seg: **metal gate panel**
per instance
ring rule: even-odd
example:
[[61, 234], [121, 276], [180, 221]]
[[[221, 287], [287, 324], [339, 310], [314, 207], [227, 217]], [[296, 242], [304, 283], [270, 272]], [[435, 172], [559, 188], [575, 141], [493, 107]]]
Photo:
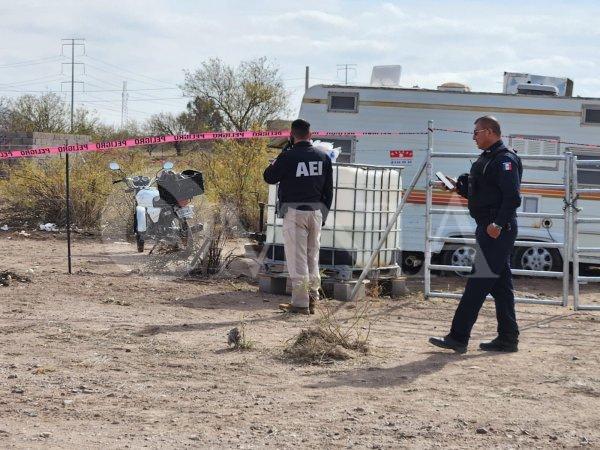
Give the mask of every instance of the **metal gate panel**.
[[573, 270], [573, 286], [574, 310], [600, 310], [600, 304], [582, 304], [580, 301], [580, 283], [587, 283], [600, 282], [600, 277], [586, 276], [580, 276], [579, 263], [581, 253], [585, 253], [600, 252], [600, 247], [579, 247], [579, 225], [584, 223], [589, 224], [597, 223], [600, 227], [600, 217], [580, 217], [581, 210], [577, 205], [579, 199], [579, 195], [600, 193], [600, 188], [580, 188], [578, 184], [578, 167], [596, 165], [600, 165], [600, 160], [578, 160], [577, 156], [573, 156], [571, 165], [572, 179], [572, 199], [570, 203], [572, 211], [572, 248]]
[[[553, 183], [522, 183], [522, 187], [529, 187], [559, 189], [564, 191], [565, 206], [562, 213], [530, 213], [518, 212], [516, 217], [537, 218], [555, 218], [564, 220], [563, 235], [563, 242], [516, 241], [514, 246], [542, 246], [548, 248], [562, 249], [563, 266], [561, 271], [540, 271], [512, 269], [512, 273], [516, 275], [533, 276], [562, 279], [562, 300], [548, 298], [538, 299], [515, 297], [516, 302], [523, 303], [567, 306], [569, 295], [569, 267], [571, 240], [571, 212], [569, 207], [571, 195], [572, 154], [568, 153], [562, 155], [525, 155], [520, 158], [524, 160], [532, 160], [564, 162], [564, 185]], [[436, 214], [465, 215], [469, 213], [467, 209], [451, 209], [433, 208], [433, 189], [442, 184], [433, 179], [432, 159], [437, 158], [472, 158], [479, 155], [471, 153], [446, 153], [433, 151], [433, 128], [429, 126], [428, 143], [426, 165], [425, 253], [424, 264], [425, 297], [460, 298], [460, 294], [431, 290], [431, 270], [471, 272], [472, 266], [458, 266], [435, 264], [431, 264], [432, 251], [431, 242], [439, 242], [461, 244], [475, 244], [475, 238], [451, 238], [432, 235], [432, 215]]]

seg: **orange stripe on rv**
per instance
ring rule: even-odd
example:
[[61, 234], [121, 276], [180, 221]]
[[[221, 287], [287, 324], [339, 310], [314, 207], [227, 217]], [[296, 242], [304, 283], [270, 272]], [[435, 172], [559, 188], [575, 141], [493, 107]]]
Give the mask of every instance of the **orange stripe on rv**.
[[[432, 199], [435, 205], [445, 205], [467, 206], [467, 200], [452, 192], [436, 192], [434, 191]], [[525, 188], [520, 192], [525, 195], [538, 195], [544, 198], [558, 198], [562, 199], [564, 196], [564, 191], [559, 189], [526, 188]], [[418, 190], [411, 193], [407, 199], [408, 203], [421, 204], [425, 204], [426, 194], [426, 190]], [[600, 194], [585, 194], [578, 197], [582, 200], [600, 200]]]

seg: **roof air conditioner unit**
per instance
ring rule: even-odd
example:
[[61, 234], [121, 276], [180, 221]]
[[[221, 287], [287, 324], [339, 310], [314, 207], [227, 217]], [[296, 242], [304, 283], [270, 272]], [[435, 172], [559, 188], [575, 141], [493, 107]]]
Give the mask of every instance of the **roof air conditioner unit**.
[[549, 96], [558, 96], [558, 91], [557, 87], [548, 85], [529, 83], [522, 83], [517, 85], [517, 93], [520, 94], [534, 95]]

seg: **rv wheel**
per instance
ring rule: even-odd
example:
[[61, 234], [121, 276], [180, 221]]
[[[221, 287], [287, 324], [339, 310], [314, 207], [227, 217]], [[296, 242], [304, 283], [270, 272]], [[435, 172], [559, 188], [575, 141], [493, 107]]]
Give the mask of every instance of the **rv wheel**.
[[[460, 245], [458, 246], [445, 246], [442, 255], [442, 261], [444, 265], [461, 266], [472, 266], [475, 259], [476, 250], [473, 246], [467, 245]], [[459, 271], [454, 272], [446, 272], [449, 274], [455, 274], [464, 277], [469, 274], [469, 272]]]
[[512, 267], [516, 269], [543, 271], [562, 271], [562, 258], [559, 252], [555, 248], [533, 247], [517, 247], [514, 253], [512, 261]]

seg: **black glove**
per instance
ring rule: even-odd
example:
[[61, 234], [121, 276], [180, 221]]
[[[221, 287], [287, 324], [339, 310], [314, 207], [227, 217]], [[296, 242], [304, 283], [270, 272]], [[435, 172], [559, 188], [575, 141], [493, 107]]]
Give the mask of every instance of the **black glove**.
[[469, 174], [467, 173], [463, 173], [458, 177], [456, 185], [456, 190], [459, 195], [465, 198], [468, 198], [468, 184]]

